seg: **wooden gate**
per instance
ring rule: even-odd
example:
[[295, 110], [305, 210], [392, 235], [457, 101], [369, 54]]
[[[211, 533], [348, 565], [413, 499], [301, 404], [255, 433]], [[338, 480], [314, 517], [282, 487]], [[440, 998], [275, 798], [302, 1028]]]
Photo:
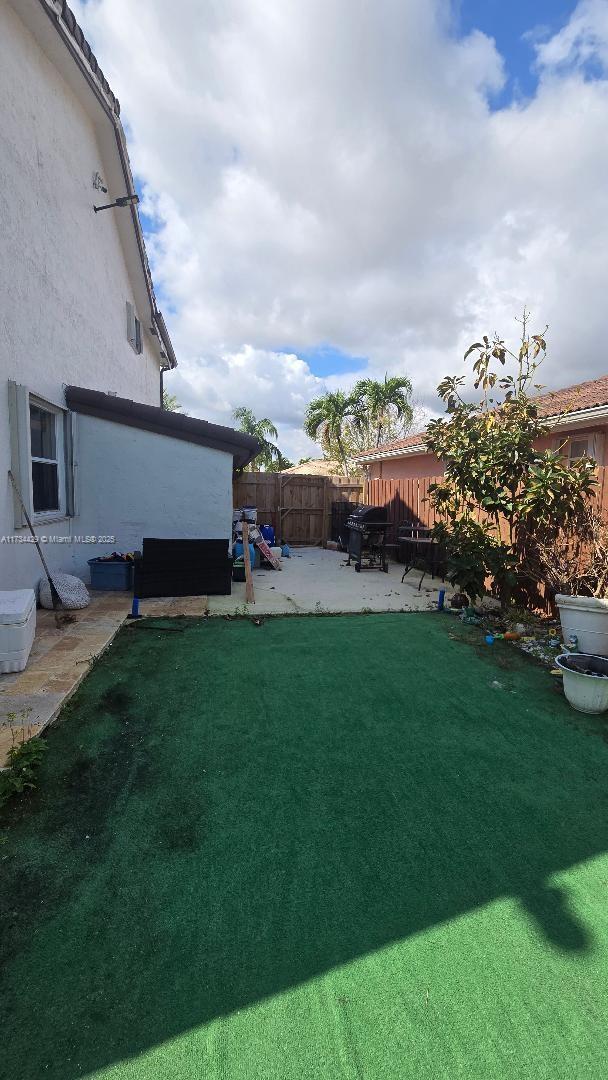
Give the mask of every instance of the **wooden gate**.
[[300, 474], [264, 473], [243, 473], [235, 477], [233, 493], [235, 507], [250, 505], [258, 507], [258, 524], [272, 524], [278, 539], [293, 545], [324, 545], [330, 535], [332, 502], [346, 500], [357, 503], [362, 500], [363, 484], [344, 477]]

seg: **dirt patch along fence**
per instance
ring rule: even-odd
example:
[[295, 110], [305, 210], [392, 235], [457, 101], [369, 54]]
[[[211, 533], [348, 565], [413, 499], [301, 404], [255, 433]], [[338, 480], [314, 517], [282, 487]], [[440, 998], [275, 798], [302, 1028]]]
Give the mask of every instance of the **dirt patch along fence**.
[[235, 476], [233, 487], [233, 506], [239, 508], [246, 505], [256, 506], [258, 510], [258, 524], [273, 524], [277, 538], [291, 545], [325, 545], [330, 538], [333, 503], [346, 501], [357, 504], [363, 501], [363, 483], [343, 476], [322, 476], [303, 474], [261, 473], [244, 472]]

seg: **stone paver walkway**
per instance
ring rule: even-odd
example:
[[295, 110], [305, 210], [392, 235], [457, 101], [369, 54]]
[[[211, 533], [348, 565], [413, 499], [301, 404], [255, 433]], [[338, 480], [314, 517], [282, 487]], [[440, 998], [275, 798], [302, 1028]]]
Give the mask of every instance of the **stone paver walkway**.
[[[58, 630], [52, 611], [38, 609], [35, 638], [26, 669], [22, 672], [0, 675], [0, 768], [6, 764], [6, 755], [11, 746], [37, 735], [54, 720], [62, 706], [75, 690], [88, 671], [92, 663], [108, 646], [130, 611], [131, 594], [117, 593], [91, 593], [91, 604], [85, 610], [73, 612], [74, 621]], [[204, 615], [207, 610], [207, 597], [185, 597], [142, 601], [140, 609], [144, 616]]]

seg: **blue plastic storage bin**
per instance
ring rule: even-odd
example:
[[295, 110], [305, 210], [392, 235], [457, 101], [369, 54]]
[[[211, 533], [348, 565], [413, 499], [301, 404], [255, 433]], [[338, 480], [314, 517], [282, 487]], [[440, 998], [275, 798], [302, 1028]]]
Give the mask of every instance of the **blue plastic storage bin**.
[[[241, 541], [237, 541], [234, 546], [234, 555], [235, 559], [243, 558], [244, 554], [244, 546]], [[250, 564], [252, 568], [255, 566], [255, 556], [256, 550], [253, 543], [249, 543], [250, 559]]]
[[270, 524], [260, 525], [260, 531], [264, 539], [271, 547], [275, 545], [275, 532], [274, 527]]
[[95, 558], [88, 560], [91, 579], [91, 588], [104, 591], [130, 591], [132, 587], [132, 572], [133, 566], [131, 562], [116, 560], [106, 560]]

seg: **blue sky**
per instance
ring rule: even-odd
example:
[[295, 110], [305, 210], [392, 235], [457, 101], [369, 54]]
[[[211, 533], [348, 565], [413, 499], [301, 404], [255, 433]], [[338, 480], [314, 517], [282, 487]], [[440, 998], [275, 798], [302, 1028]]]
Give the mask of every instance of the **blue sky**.
[[296, 353], [299, 357], [307, 362], [313, 374], [321, 378], [331, 375], [362, 371], [367, 367], [368, 359], [364, 357], [358, 357], [345, 352], [329, 344], [320, 344], [309, 349], [285, 346], [280, 347], [277, 351], [287, 353]]
[[[576, 6], [576, 0], [459, 0], [455, 6], [457, 35], [464, 37], [476, 29], [494, 38], [498, 50], [505, 62], [506, 83], [502, 91], [490, 98], [490, 107], [495, 110], [508, 107], [511, 102], [534, 95], [538, 82], [535, 64], [534, 41], [545, 40], [561, 29], [567, 22]], [[282, 348], [277, 351], [294, 351], [308, 363], [313, 374], [322, 378], [366, 369], [367, 358], [351, 356], [330, 344], [322, 344], [306, 349], [298, 348], [296, 343], [292, 348]]]
[[565, 25], [576, 6], [575, 0], [460, 0], [457, 24], [459, 32], [464, 36], [476, 28], [494, 38], [498, 50], [505, 60], [507, 80], [504, 90], [490, 102], [494, 108], [506, 106], [515, 98], [532, 96], [537, 84], [534, 62], [533, 40], [538, 37], [545, 40]]
[[[306, 404], [326, 388], [349, 387], [358, 377], [408, 374], [417, 402], [431, 413], [439, 411], [436, 387], [444, 375], [458, 373], [466, 347], [482, 333], [497, 330], [513, 344], [519, 329], [514, 319], [526, 306], [541, 329], [549, 323], [549, 353], [541, 380], [552, 388], [605, 374], [605, 300], [607, 289], [608, 185], [608, 0], [393, 0], [354, 4], [352, 0], [224, 0], [219, 4], [177, 0], [181, 18], [166, 21], [166, 0], [70, 0], [122, 107], [132, 164], [146, 195], [144, 220], [157, 290], [180, 362], [170, 387], [190, 414], [229, 425], [234, 407], [244, 404], [277, 423], [282, 451], [294, 460], [315, 452], [301, 429]], [[132, 40], [145, 40], [145, 63], [133, 64]]]
[[[457, 36], [463, 38], [475, 30], [479, 30], [494, 39], [498, 50], [505, 62], [506, 83], [503, 89], [489, 99], [489, 104], [493, 111], [506, 108], [513, 102], [532, 97], [536, 90], [538, 79], [535, 63], [534, 42], [547, 39], [565, 25], [576, 6], [576, 0], [454, 0], [454, 28]], [[277, 353], [295, 353], [308, 364], [312, 374], [322, 379], [329, 376], [355, 373], [366, 370], [370, 358], [364, 356], [355, 356], [325, 341], [306, 347], [297, 342], [276, 347]], [[140, 204], [140, 217], [145, 234], [150, 238], [160, 229], [158, 220], [144, 212]], [[170, 314], [173, 308], [171, 297], [166, 294], [161, 285], [157, 290], [158, 300]], [[140, 178], [136, 176], [136, 190], [143, 201], [143, 186]]]

